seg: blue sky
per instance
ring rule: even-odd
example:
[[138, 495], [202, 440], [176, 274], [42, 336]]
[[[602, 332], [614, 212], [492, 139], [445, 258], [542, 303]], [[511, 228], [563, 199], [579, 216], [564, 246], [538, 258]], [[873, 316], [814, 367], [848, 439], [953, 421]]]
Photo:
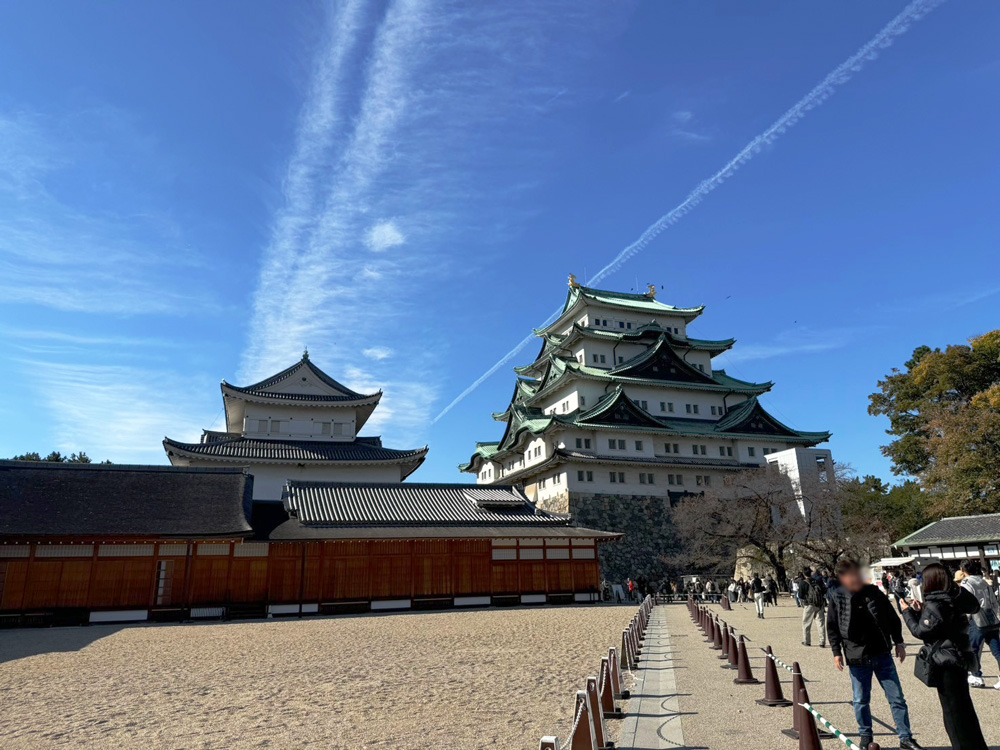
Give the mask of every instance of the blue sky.
[[[488, 415], [505, 407], [513, 386], [511, 367], [535, 356], [534, 342], [437, 421], [440, 412], [563, 302], [567, 273], [591, 277], [906, 8], [902, 2], [458, 3], [402, 0], [340, 3], [7, 3], [0, 10], [0, 365], [4, 374], [0, 457], [31, 450], [84, 450], [98, 460], [163, 463], [162, 436], [195, 440], [201, 429], [222, 425], [218, 380], [247, 383], [291, 364], [307, 345], [317, 364], [355, 388], [386, 390], [375, 429], [394, 447], [432, 446], [416, 480], [463, 480], [454, 468], [480, 440], [498, 439], [502, 429]], [[722, 364], [737, 377], [777, 382], [764, 404], [779, 418], [805, 430], [831, 429], [834, 456], [863, 472], [888, 476], [882, 421], [866, 415], [867, 394], [918, 345], [944, 346], [1000, 326], [999, 132], [1000, 128], [1000, 6], [952, 0], [914, 24], [799, 122], [766, 144], [697, 206], [599, 284], [620, 291], [655, 282], [664, 302], [708, 306], [691, 335], [739, 340]]]

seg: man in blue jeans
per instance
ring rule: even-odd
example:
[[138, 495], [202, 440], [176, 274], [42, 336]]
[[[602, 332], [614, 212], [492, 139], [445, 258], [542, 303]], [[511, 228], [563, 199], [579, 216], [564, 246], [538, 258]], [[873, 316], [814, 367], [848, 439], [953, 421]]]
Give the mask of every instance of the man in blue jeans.
[[913, 739], [908, 709], [892, 656], [893, 649], [901, 664], [906, 655], [902, 637], [902, 624], [887, 597], [875, 586], [864, 582], [858, 562], [844, 558], [837, 563], [835, 573], [840, 585], [830, 589], [828, 596], [827, 627], [837, 669], [841, 671], [847, 666], [851, 676], [855, 714], [859, 729], [861, 747], [866, 749], [874, 741], [870, 703], [873, 677], [877, 679], [889, 703], [901, 747], [905, 750], [921, 750], [920, 745]]

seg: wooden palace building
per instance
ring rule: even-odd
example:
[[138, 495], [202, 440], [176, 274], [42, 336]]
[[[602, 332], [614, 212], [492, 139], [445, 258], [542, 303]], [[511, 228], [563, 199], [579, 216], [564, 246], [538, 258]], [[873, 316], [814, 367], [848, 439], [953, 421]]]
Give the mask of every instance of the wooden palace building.
[[[600, 585], [599, 546], [620, 535], [573, 525], [570, 515], [542, 510], [514, 487], [403, 483], [402, 479], [420, 464], [427, 450], [394, 451], [356, 434], [378, 398], [330, 393], [340, 386], [304, 358], [300, 363], [262, 384], [228, 393], [224, 383], [228, 433], [209, 433], [197, 444], [164, 441], [174, 467], [0, 461], [0, 626], [255, 617], [443, 607], [593, 601]], [[275, 499], [275, 476], [283, 477]], [[257, 488], [258, 474], [264, 478], [265, 490]]]

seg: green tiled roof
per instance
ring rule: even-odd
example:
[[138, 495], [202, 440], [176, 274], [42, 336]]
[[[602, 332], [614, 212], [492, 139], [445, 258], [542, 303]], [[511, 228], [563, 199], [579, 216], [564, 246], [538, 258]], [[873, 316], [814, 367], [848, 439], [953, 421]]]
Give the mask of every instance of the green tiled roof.
[[[830, 438], [830, 432], [811, 432], [792, 430], [765, 411], [754, 396], [733, 408], [719, 421], [655, 417], [633, 403], [620, 386], [588, 411], [564, 415], [543, 415], [536, 409], [515, 408], [516, 419], [510, 422], [503, 438], [487, 456], [478, 448], [468, 463], [460, 469], [467, 472], [477, 457], [487, 460], [509, 449], [524, 431], [539, 434], [554, 429], [571, 429], [631, 432], [677, 437], [759, 440], [772, 440], [809, 446], [824, 442]], [[625, 421], [623, 412], [630, 412], [634, 417], [631, 421]]]
[[535, 393], [523, 402], [529, 404], [536, 401], [540, 397], [552, 392], [566, 378], [579, 377], [606, 382], [641, 385], [649, 385], [662, 387], [668, 384], [674, 384], [679, 388], [695, 390], [705, 390], [721, 392], [733, 392], [758, 395], [767, 392], [773, 387], [773, 383], [752, 383], [732, 378], [724, 373], [721, 379], [716, 377], [716, 370], [710, 375], [696, 371], [704, 377], [703, 382], [675, 381], [630, 376], [622, 371], [631, 363], [626, 362], [612, 370], [605, 370], [581, 364], [575, 360], [565, 360], [552, 356], [549, 360], [545, 372]]
[[609, 291], [580, 286], [570, 288], [564, 308], [564, 312], [572, 307], [582, 298], [596, 303], [628, 310], [636, 310], [661, 314], [671, 314], [693, 320], [703, 312], [704, 306], [689, 308], [682, 308], [664, 304], [647, 294], [635, 294]]
[[513, 368], [518, 375], [529, 375], [539, 369], [547, 357], [567, 348], [579, 339], [585, 338], [615, 342], [640, 344], [646, 341], [654, 341], [665, 335], [672, 348], [688, 350], [707, 351], [714, 357], [730, 349], [735, 344], [735, 339], [717, 340], [709, 340], [681, 337], [654, 323], [649, 323], [630, 330], [618, 331], [587, 327], [575, 323], [571, 332], [564, 336], [535, 331], [543, 339], [542, 346], [534, 362], [528, 365]]

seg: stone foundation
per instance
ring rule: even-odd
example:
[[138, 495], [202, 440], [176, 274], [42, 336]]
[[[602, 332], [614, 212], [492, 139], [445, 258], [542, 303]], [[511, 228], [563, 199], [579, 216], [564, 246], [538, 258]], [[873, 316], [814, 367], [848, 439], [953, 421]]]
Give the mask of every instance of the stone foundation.
[[621, 540], [602, 545], [600, 556], [602, 575], [609, 583], [623, 583], [628, 576], [634, 579], [643, 576], [652, 581], [662, 579], [671, 566], [669, 561], [677, 552], [680, 546], [676, 530], [672, 522], [672, 502], [670, 497], [569, 493], [547, 501], [542, 507], [553, 512], [571, 513], [576, 525], [625, 534]]

